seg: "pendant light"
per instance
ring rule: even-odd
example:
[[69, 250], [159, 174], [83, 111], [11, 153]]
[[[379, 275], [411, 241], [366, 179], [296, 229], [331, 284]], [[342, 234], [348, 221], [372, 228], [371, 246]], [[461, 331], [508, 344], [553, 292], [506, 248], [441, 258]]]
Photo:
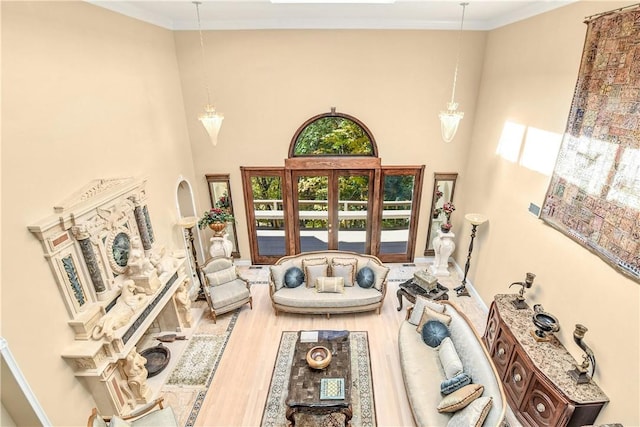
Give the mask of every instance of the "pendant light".
[[440, 112], [439, 116], [441, 123], [441, 127], [442, 139], [446, 142], [451, 142], [456, 134], [459, 124], [464, 115], [463, 111], [458, 111], [458, 103], [454, 101], [457, 79], [460, 55], [462, 43], [462, 38], [464, 19], [466, 6], [470, 3], [465, 2], [459, 4], [463, 7], [458, 43], [458, 49], [454, 74], [451, 100], [447, 105], [447, 110]]
[[203, 74], [203, 78], [205, 85], [207, 99], [207, 103], [204, 109], [204, 113], [200, 114], [198, 118], [201, 122], [209, 135], [211, 142], [214, 146], [217, 144], [217, 138], [222, 122], [224, 118], [222, 114], [217, 113], [215, 107], [211, 104], [210, 92], [206, 70], [206, 66], [204, 40], [201, 25], [201, 21], [199, 7], [202, 2], [196, 1], [192, 2], [196, 7], [200, 43], [202, 58]]

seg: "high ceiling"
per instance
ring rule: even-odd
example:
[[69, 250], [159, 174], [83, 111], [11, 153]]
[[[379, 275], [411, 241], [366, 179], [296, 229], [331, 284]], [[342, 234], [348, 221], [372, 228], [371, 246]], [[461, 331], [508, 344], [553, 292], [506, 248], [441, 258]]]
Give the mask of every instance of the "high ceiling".
[[[459, 29], [462, 10], [459, 0], [397, 0], [392, 3], [382, 3], [389, 0], [354, 0], [315, 0], [299, 0], [297, 4], [272, 2], [268, 0], [202, 0], [200, 7], [202, 29], [435, 29]], [[576, 0], [513, 1], [509, 0], [489, 1], [478, 0], [470, 2], [466, 9], [464, 30], [490, 30], [569, 4]], [[196, 8], [191, 0], [171, 1], [134, 1], [86, 0], [91, 3], [134, 18], [173, 30], [198, 30]]]

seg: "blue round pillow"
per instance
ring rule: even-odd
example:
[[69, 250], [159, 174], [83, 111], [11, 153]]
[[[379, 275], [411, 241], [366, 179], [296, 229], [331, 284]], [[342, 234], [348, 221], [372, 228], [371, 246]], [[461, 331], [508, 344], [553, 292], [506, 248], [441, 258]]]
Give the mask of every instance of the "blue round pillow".
[[370, 288], [374, 285], [375, 281], [375, 277], [374, 273], [372, 269], [368, 267], [364, 267], [358, 271], [356, 278], [358, 285], [363, 288]]
[[303, 272], [300, 268], [296, 267], [291, 267], [285, 272], [284, 279], [284, 285], [289, 288], [294, 288], [300, 285], [304, 282], [304, 277], [305, 277]]
[[451, 336], [448, 327], [444, 323], [434, 320], [428, 320], [424, 325], [422, 332], [422, 338], [425, 343], [429, 346], [434, 348], [438, 347], [445, 338]]

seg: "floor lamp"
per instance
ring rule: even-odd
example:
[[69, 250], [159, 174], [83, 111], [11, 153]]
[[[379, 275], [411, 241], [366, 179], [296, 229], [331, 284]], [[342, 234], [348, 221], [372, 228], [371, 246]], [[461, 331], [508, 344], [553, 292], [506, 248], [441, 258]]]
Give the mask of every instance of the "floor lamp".
[[196, 270], [195, 273], [198, 279], [199, 284], [200, 284], [198, 292], [198, 299], [204, 299], [203, 285], [201, 280], [198, 261], [194, 240], [193, 227], [196, 226], [198, 219], [197, 217], [183, 217], [178, 221], [178, 225], [183, 229], [186, 237], [189, 241], [191, 249], [194, 265]]
[[478, 226], [486, 222], [489, 219], [485, 215], [476, 213], [470, 213], [465, 215], [465, 219], [471, 223], [472, 227], [471, 238], [469, 246], [467, 258], [465, 266], [464, 275], [460, 286], [456, 287], [455, 289], [457, 296], [470, 296], [466, 287], [466, 283], [467, 275], [469, 270], [471, 257], [473, 249], [473, 244], [477, 229]]

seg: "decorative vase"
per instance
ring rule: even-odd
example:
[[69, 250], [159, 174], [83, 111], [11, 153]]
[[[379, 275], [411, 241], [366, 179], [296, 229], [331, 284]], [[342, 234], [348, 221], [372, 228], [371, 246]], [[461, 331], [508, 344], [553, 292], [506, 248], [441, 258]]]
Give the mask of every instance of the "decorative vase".
[[438, 231], [436, 236], [433, 241], [433, 245], [435, 254], [434, 263], [429, 268], [430, 273], [436, 276], [446, 277], [450, 276], [448, 269], [448, 260], [455, 248], [455, 244], [453, 239], [456, 235], [452, 232], [443, 233], [442, 231]]
[[446, 233], [450, 232], [451, 228], [451, 226], [446, 226], [444, 223], [442, 226], [441, 224], [440, 231], [441, 229], [442, 233]]
[[224, 222], [214, 222], [209, 224], [209, 227], [213, 230], [214, 234], [214, 236], [218, 237], [222, 237], [226, 228], [226, 223]]

